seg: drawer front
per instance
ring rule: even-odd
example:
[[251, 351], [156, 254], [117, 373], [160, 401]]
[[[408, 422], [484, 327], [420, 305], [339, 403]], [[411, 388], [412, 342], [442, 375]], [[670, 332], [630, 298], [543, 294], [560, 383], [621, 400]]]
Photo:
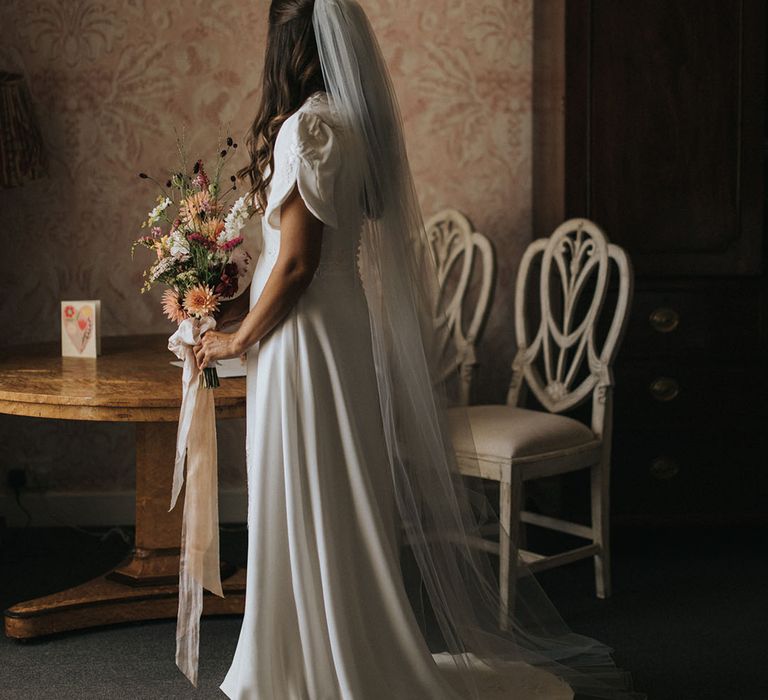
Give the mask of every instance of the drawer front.
[[765, 499], [768, 492], [768, 473], [764, 467], [768, 440], [765, 431], [727, 431], [690, 428], [670, 430], [665, 427], [644, 426], [615, 432], [612, 468], [612, 511], [618, 519], [650, 520], [709, 519], [738, 519], [765, 514]]
[[763, 404], [768, 393], [765, 363], [743, 365], [686, 362], [673, 358], [644, 362], [627, 360], [616, 368], [613, 456], [613, 494], [614, 512], [617, 516], [645, 520], [742, 518], [765, 512], [765, 502], [768, 497], [768, 421], [764, 416]]
[[615, 409], [617, 420], [621, 425], [648, 425], [662, 429], [682, 425], [708, 426], [721, 430], [759, 429], [766, 424], [761, 406], [768, 396], [768, 383], [764, 364], [723, 365], [688, 362], [675, 358], [661, 359], [631, 364], [630, 358], [616, 364], [615, 372]]
[[762, 286], [756, 283], [725, 284], [705, 288], [698, 286], [665, 290], [636, 290], [625, 336], [619, 352], [619, 357], [676, 357], [686, 361], [693, 358], [722, 359], [746, 359], [752, 357], [765, 356], [766, 344], [766, 320], [761, 310], [765, 308]]

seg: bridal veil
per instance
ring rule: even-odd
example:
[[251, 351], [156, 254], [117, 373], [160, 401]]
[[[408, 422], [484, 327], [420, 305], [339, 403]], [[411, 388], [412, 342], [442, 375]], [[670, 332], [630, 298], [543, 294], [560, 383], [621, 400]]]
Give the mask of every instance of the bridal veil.
[[[472, 539], [480, 535], [478, 518], [472, 506], [476, 499], [457, 470], [447, 418], [445, 390], [437, 380], [439, 369], [432, 314], [437, 279], [407, 158], [399, 108], [383, 57], [364, 11], [355, 0], [315, 0], [313, 23], [328, 100], [346, 134], [349, 151], [345, 155], [361, 182], [359, 204], [364, 222], [359, 251], [359, 269], [368, 304], [380, 405], [397, 504], [407, 543], [418, 566], [418, 575], [448, 650], [462, 675], [470, 697], [481, 697], [472, 679], [470, 654], [503, 673], [522, 661], [561, 676], [582, 697], [643, 699], [644, 695], [632, 690], [629, 674], [616, 668], [607, 645], [570, 630], [527, 567], [519, 561], [511, 586], [510, 603], [500, 626], [498, 585], [488, 553], [471, 546]], [[462, 441], [472, 440], [469, 421], [452, 419], [452, 430], [463, 432]]]

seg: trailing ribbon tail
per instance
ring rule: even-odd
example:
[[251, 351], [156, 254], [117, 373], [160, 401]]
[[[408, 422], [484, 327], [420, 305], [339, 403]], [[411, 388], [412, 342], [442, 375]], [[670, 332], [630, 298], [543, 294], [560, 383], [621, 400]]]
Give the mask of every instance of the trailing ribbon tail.
[[203, 604], [203, 587], [224, 598], [220, 575], [216, 425], [214, 395], [212, 390], [201, 388], [198, 380], [199, 374], [192, 348], [199, 342], [202, 333], [215, 327], [216, 323], [212, 317], [205, 317], [202, 321], [190, 318], [183, 321], [175, 333], [169, 338], [168, 347], [183, 362], [182, 395], [170, 507], [169, 512], [175, 506], [184, 481], [184, 465], [186, 457], [186, 490], [184, 502], [180, 551], [179, 592], [176, 638], [176, 662], [178, 667], [196, 688], [199, 656], [199, 630]]

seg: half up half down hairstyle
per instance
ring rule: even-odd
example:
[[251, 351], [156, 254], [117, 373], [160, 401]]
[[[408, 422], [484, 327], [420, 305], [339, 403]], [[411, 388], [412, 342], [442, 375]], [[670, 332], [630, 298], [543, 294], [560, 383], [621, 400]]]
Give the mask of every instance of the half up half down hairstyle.
[[[274, 147], [278, 131], [283, 122], [295, 112], [311, 94], [325, 89], [313, 26], [314, 0], [272, 0], [269, 12], [269, 25], [266, 46], [261, 98], [257, 114], [246, 139], [250, 160], [249, 164], [237, 173], [240, 178], [248, 177], [251, 185], [250, 190], [257, 212], [263, 214], [266, 208], [266, 192], [274, 170]], [[265, 178], [268, 165], [269, 171]]]

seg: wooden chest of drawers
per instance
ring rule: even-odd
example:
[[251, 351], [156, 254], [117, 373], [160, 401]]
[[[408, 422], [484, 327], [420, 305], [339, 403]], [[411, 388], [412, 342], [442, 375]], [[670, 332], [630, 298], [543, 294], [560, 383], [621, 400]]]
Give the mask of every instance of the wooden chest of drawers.
[[768, 380], [768, 280], [765, 263], [766, 239], [766, 4], [758, 0], [648, 0], [642, 3], [616, 3], [605, 0], [557, 0], [534, 4], [534, 224], [537, 235], [547, 235], [559, 221], [574, 216], [588, 216], [631, 255], [636, 274], [635, 296], [629, 323], [614, 371], [616, 379], [612, 508], [615, 520], [736, 520], [768, 518]]

